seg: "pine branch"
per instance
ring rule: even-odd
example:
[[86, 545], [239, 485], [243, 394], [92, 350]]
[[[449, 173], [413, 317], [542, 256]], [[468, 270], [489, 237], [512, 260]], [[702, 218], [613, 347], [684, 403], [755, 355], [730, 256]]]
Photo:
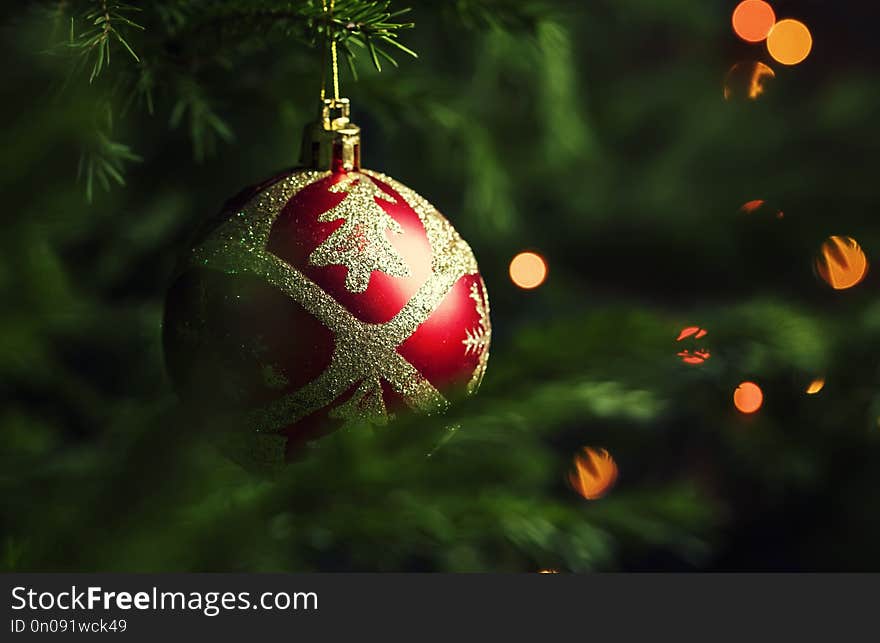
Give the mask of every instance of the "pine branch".
[[124, 173], [124, 167], [126, 163], [140, 161], [140, 157], [132, 151], [128, 145], [112, 140], [107, 131], [98, 130], [95, 134], [91, 147], [81, 152], [78, 169], [78, 179], [83, 182], [86, 198], [89, 202], [93, 201], [95, 184], [99, 184], [104, 190], [110, 190], [112, 182], [120, 186], [125, 186]]
[[243, 45], [254, 39], [264, 40], [268, 35], [277, 34], [287, 38], [294, 38], [312, 47], [321, 47], [327, 38], [335, 40], [341, 45], [348, 60], [353, 63], [357, 56], [353, 46], [368, 50], [374, 67], [381, 71], [380, 57], [396, 66], [394, 51], [417, 57], [416, 53], [398, 41], [399, 32], [414, 27], [414, 23], [397, 21], [410, 10], [391, 11], [391, 0], [340, 0], [334, 4], [332, 20], [319, 1], [312, 0], [298, 5], [270, 2], [257, 3], [225, 2], [213, 3], [209, 11], [201, 11], [194, 25], [180, 6], [172, 12], [166, 7], [163, 13], [167, 24], [174, 25], [165, 47], [170, 51], [179, 52], [183, 59], [192, 59], [202, 52], [215, 50], [220, 45], [225, 50]]
[[541, 20], [560, 8], [560, 3], [550, 3], [537, 0], [458, 0], [446, 9], [454, 14], [454, 20], [467, 27], [476, 28], [488, 27], [508, 31], [516, 31], [534, 33], [538, 24]]
[[[111, 0], [96, 0], [91, 8], [82, 13], [78, 20], [72, 16], [70, 20], [69, 48], [75, 51], [83, 63], [90, 66], [89, 83], [93, 82], [110, 63], [112, 42], [116, 42], [138, 63], [139, 58], [127, 39], [126, 29], [142, 30], [145, 28], [125, 15], [141, 10], [137, 7]], [[82, 32], [77, 35], [76, 31], [78, 22], [82, 22], [89, 26]], [[63, 5], [59, 5], [59, 11], [63, 11]]]
[[350, 11], [348, 19], [344, 17], [349, 4], [359, 4], [353, 1], [337, 3], [332, 24], [332, 37], [340, 43], [351, 67], [356, 59], [356, 53], [352, 45], [368, 50], [373, 66], [381, 72], [380, 56], [397, 67], [396, 59], [389, 51], [398, 51], [417, 58], [416, 53], [398, 41], [400, 30], [414, 28], [414, 22], [395, 22], [398, 18], [410, 12], [409, 8], [391, 12], [389, 1], [370, 3], [359, 11]]
[[179, 84], [179, 97], [172, 110], [169, 123], [172, 128], [178, 128], [185, 118], [188, 124], [188, 130], [192, 145], [194, 158], [200, 162], [213, 154], [219, 141], [230, 142], [234, 139], [234, 134], [227, 124], [215, 111], [201, 87], [193, 81], [188, 79], [180, 79]]
[[[83, 72], [90, 85], [107, 73], [113, 48], [125, 51], [128, 64], [114, 66], [114, 73], [102, 96], [123, 94], [121, 104], [123, 113], [136, 104], [151, 114], [155, 113], [157, 81], [175, 93], [170, 109], [169, 126], [174, 129], [186, 122], [197, 161], [211, 154], [219, 141], [231, 141], [234, 134], [206, 97], [196, 74], [205, 66], [231, 66], [236, 54], [245, 54], [278, 41], [288, 42], [292, 38], [309, 47], [320, 48], [330, 39], [335, 40], [356, 77], [357, 50], [366, 50], [375, 69], [381, 70], [381, 60], [396, 66], [395, 51], [415, 56], [414, 52], [398, 41], [400, 31], [414, 27], [412, 23], [399, 20], [409, 9], [392, 11], [390, 0], [335, 0], [332, 15], [316, 0], [295, 3], [276, 0], [214, 0], [199, 2], [188, 0], [160, 0], [138, 7], [120, 0], [59, 0], [46, 6], [46, 17], [54, 25], [69, 23], [68, 40], [51, 51], [69, 55], [73, 64], [70, 82]], [[113, 183], [122, 184], [124, 165], [138, 158], [127, 145], [113, 140], [106, 125], [95, 128], [89, 148], [81, 154], [79, 173], [90, 201], [96, 184], [109, 188]], [[112, 111], [107, 111], [107, 123], [112, 122]], [[132, 34], [144, 32], [134, 43]], [[101, 107], [110, 110], [109, 102]]]

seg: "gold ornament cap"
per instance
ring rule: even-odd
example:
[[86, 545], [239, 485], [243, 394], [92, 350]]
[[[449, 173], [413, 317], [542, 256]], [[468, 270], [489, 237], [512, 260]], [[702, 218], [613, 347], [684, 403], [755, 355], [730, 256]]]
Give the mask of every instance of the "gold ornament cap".
[[313, 169], [339, 171], [356, 171], [360, 169], [360, 128], [350, 121], [350, 101], [346, 98], [331, 98], [322, 100], [322, 114], [320, 120], [306, 126], [303, 136], [302, 155], [301, 162], [303, 166]]

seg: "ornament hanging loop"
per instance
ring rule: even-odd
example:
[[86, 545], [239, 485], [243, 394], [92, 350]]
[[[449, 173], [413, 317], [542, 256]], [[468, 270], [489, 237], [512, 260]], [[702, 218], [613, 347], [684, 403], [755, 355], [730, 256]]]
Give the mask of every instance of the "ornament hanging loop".
[[353, 125], [350, 120], [350, 102], [348, 98], [336, 98], [330, 99], [324, 99], [322, 102], [322, 121], [325, 130], [341, 130]]
[[346, 98], [325, 98], [322, 102], [321, 120], [306, 127], [303, 137], [301, 164], [313, 169], [339, 171], [356, 171], [360, 169], [360, 127], [350, 121], [350, 101]]

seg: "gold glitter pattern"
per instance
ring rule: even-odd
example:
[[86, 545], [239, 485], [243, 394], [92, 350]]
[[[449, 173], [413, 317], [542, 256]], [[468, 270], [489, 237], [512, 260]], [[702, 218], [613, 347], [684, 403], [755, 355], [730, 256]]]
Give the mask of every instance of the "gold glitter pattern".
[[261, 372], [265, 386], [271, 389], [282, 389], [288, 386], [289, 382], [282, 372], [273, 365], [271, 364], [265, 364], [262, 369]]
[[[301, 272], [266, 249], [272, 226], [283, 208], [294, 195], [307, 186], [328, 176], [329, 172], [306, 170], [289, 175], [254, 197], [244, 207], [216, 229], [191, 254], [190, 265], [222, 271], [228, 274], [250, 274], [259, 276], [301, 305], [325, 325], [335, 335], [335, 346], [329, 366], [316, 378], [298, 390], [284, 395], [252, 413], [248, 418], [253, 429], [264, 434], [278, 431], [329, 404], [356, 385], [355, 395], [332, 411], [337, 418], [349, 419], [358, 418], [381, 424], [387, 421], [380, 380], [386, 380], [412, 409], [429, 413], [442, 411], [449, 405], [443, 395], [396, 350], [433, 312], [461, 277], [478, 272], [477, 264], [469, 247], [442, 215], [419, 195], [385, 175], [368, 171], [362, 173], [392, 187], [418, 215], [426, 231], [432, 251], [432, 272], [426, 281], [397, 315], [384, 324], [367, 323], [360, 320]], [[484, 319], [481, 314], [480, 327], [487, 341], [481, 347], [480, 362], [471, 381], [478, 385], [488, 360], [489, 310], [485, 300]], [[381, 198], [392, 198], [383, 192]], [[477, 387], [468, 386], [469, 393]]]
[[361, 293], [367, 289], [372, 271], [377, 270], [395, 277], [407, 277], [411, 274], [404, 259], [390, 242], [385, 230], [398, 234], [403, 234], [403, 227], [378, 204], [376, 198], [395, 204], [397, 200], [379, 189], [368, 176], [352, 172], [330, 188], [330, 192], [344, 192], [348, 194], [341, 203], [319, 215], [318, 221], [331, 222], [343, 219], [344, 223], [310, 254], [309, 263], [316, 266], [343, 265], [347, 268], [345, 286], [350, 292]]
[[350, 399], [331, 410], [328, 415], [332, 418], [340, 419], [350, 422], [365, 421], [370, 424], [381, 426], [387, 425], [388, 416], [385, 404], [380, 380], [376, 377], [369, 379], [364, 379]]

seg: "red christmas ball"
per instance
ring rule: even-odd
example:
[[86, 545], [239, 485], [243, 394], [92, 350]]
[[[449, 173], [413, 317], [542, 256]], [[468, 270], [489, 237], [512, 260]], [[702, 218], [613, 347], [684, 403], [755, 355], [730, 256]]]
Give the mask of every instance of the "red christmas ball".
[[187, 254], [168, 294], [163, 327], [167, 366], [181, 394], [188, 399], [201, 398], [247, 410], [245, 423], [258, 439], [263, 459], [289, 459], [306, 443], [349, 422], [381, 424], [405, 408], [428, 413], [443, 411], [455, 397], [475, 392], [486, 369], [491, 332], [487, 293], [471, 250], [445, 218], [422, 197], [385, 175], [336, 163], [331, 171], [297, 170], [278, 176], [235, 197]]

